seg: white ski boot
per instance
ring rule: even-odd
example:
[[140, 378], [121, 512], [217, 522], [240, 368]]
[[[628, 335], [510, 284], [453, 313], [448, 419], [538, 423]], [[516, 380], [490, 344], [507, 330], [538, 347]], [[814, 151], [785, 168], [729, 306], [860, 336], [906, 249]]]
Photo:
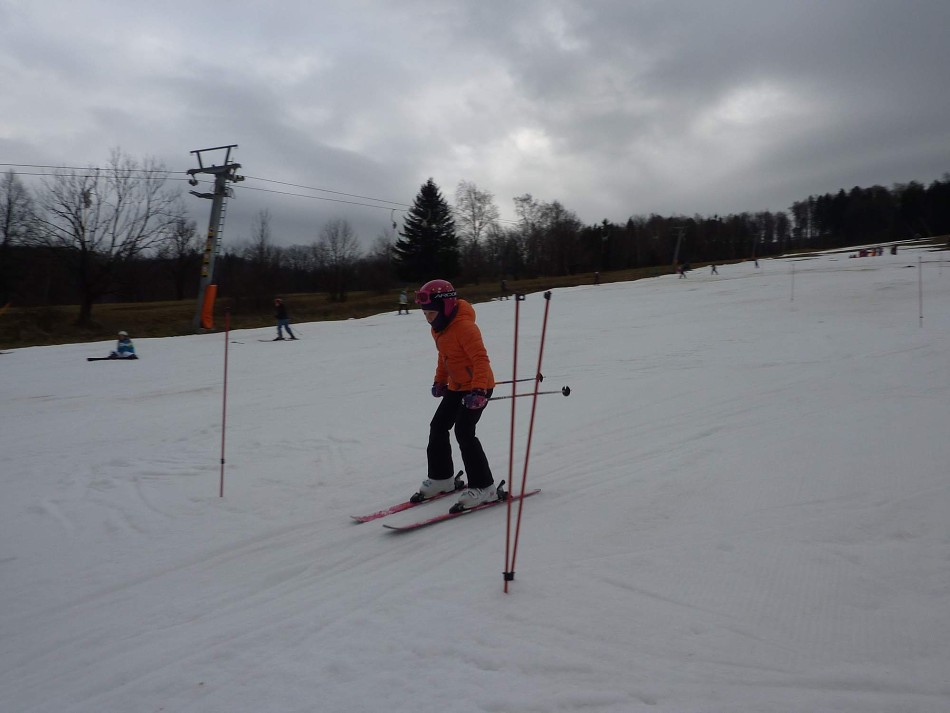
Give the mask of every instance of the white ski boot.
[[464, 488], [464, 482], [462, 479], [463, 471], [459, 471], [453, 478], [438, 480], [428, 478], [424, 480], [418, 492], [413, 495], [409, 500], [413, 502], [421, 502], [439, 495], [456, 491]]
[[469, 488], [463, 491], [456, 505], [457, 509], [464, 510], [498, 499], [496, 486], [493, 484], [484, 488]]

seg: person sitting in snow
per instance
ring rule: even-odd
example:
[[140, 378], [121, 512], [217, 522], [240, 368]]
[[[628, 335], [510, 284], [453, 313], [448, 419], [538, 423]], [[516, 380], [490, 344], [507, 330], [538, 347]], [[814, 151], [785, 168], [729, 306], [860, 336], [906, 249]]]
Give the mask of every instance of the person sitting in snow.
[[134, 346], [128, 334], [125, 330], [121, 330], [117, 333], [118, 339], [116, 350], [110, 353], [109, 358], [114, 359], [137, 359]]

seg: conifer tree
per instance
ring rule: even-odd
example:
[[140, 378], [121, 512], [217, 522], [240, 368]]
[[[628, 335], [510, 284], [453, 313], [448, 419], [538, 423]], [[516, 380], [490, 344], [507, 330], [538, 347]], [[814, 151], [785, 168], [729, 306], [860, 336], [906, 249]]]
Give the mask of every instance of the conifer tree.
[[394, 259], [399, 277], [403, 280], [415, 282], [424, 282], [435, 278], [452, 279], [459, 273], [459, 246], [451, 211], [434, 181], [430, 178], [422, 186], [404, 221], [403, 229], [393, 248]]

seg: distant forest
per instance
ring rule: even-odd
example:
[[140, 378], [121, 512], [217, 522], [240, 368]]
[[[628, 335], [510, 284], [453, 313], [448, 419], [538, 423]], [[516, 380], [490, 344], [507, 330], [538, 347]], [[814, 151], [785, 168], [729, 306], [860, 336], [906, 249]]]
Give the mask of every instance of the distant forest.
[[[326, 293], [328, 301], [344, 301], [352, 291], [384, 292], [439, 276], [461, 284], [688, 264], [695, 265], [761, 258], [787, 253], [950, 234], [950, 173], [941, 180], [843, 190], [799, 200], [787, 211], [705, 216], [633, 215], [622, 225], [606, 220], [587, 226], [564, 203], [538, 201], [529, 194], [515, 198], [517, 221], [499, 221], [493, 195], [468, 182], [459, 183], [451, 206], [431, 179], [421, 188], [398, 233], [377, 236], [369, 251], [359, 247], [366, 243], [343, 219], [328, 222], [311, 245], [276, 246], [268, 210], [259, 212], [251, 238], [240, 245], [225, 245], [214, 263], [219, 296], [248, 305], [266, 303], [276, 294]], [[197, 297], [204, 247], [203, 232], [187, 217], [179, 187], [170, 188], [164, 168], [114, 153], [109, 168], [84, 171], [61, 170], [34, 193], [12, 170], [0, 178], [0, 306], [84, 305], [77, 322], [89, 321], [95, 303], [177, 300]]]

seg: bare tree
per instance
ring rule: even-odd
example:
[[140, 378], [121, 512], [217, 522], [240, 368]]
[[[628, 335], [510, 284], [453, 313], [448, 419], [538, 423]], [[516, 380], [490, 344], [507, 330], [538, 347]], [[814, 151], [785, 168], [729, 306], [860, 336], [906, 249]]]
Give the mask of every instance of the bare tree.
[[[296, 244], [282, 249], [281, 262], [281, 272], [294, 292], [313, 292], [319, 290], [319, 284], [317, 279], [318, 265], [313, 245], [304, 245]], [[282, 291], [288, 291], [288, 287], [284, 287]]]
[[494, 197], [492, 193], [480, 190], [474, 182], [460, 181], [456, 187], [455, 200], [455, 217], [458, 236], [467, 242], [479, 242], [493, 227], [497, 227], [500, 215], [498, 208], [494, 203]]
[[302, 245], [296, 244], [283, 249], [282, 254], [282, 266], [289, 271], [300, 273], [306, 273], [314, 271], [317, 267], [316, 258], [313, 249], [311, 245]]
[[187, 282], [198, 274], [198, 269], [203, 241], [199, 238], [195, 221], [182, 216], [176, 219], [169, 232], [168, 239], [158, 248], [157, 256], [171, 276], [175, 293], [175, 299], [182, 300], [185, 296]]
[[483, 258], [486, 264], [492, 267], [499, 278], [510, 277], [518, 277], [522, 271], [522, 259], [519, 238], [520, 232], [518, 228], [503, 229], [499, 226], [495, 226], [487, 232], [483, 244]]
[[28, 190], [14, 171], [10, 170], [0, 180], [0, 240], [4, 246], [27, 242], [27, 238], [33, 230], [33, 222], [34, 218], [33, 201]]
[[316, 246], [322, 264], [327, 272], [330, 297], [332, 301], [345, 301], [347, 280], [356, 262], [361, 255], [357, 238], [351, 226], [345, 219], [334, 219], [326, 223], [321, 231], [320, 238]]
[[273, 263], [275, 257], [276, 249], [272, 242], [272, 234], [270, 226], [271, 219], [269, 210], [265, 209], [258, 212], [254, 223], [250, 242], [245, 251], [245, 257], [250, 261], [260, 265], [267, 266]]
[[525, 194], [514, 199], [516, 213], [519, 218], [519, 231], [529, 270], [538, 274], [570, 274], [577, 269], [579, 262], [578, 239], [582, 225], [577, 216], [558, 201], [547, 203], [538, 201], [529, 194]]
[[255, 219], [251, 238], [242, 251], [250, 272], [251, 283], [247, 291], [255, 296], [256, 301], [269, 301], [278, 290], [278, 275], [282, 254], [281, 249], [272, 243], [271, 218], [268, 209], [260, 210]]
[[26, 243], [33, 232], [35, 219], [32, 199], [27, 189], [17, 175], [10, 169], [0, 181], [0, 308], [9, 301], [11, 292], [10, 249], [14, 245]]
[[395, 231], [387, 227], [378, 234], [369, 253], [359, 262], [358, 271], [362, 282], [379, 294], [384, 294], [394, 286], [394, 280], [395, 272], [393, 264], [392, 252], [395, 241]]
[[169, 237], [177, 220], [183, 217], [179, 192], [166, 187], [168, 173], [164, 166], [153, 159], [145, 159], [141, 165], [114, 148], [107, 168], [83, 171], [62, 169], [45, 186], [41, 199], [36, 242], [48, 246], [67, 262], [77, 284], [80, 303], [77, 325], [92, 325], [92, 307], [97, 299], [114, 291], [123, 265], [141, 255], [159, 247]]

